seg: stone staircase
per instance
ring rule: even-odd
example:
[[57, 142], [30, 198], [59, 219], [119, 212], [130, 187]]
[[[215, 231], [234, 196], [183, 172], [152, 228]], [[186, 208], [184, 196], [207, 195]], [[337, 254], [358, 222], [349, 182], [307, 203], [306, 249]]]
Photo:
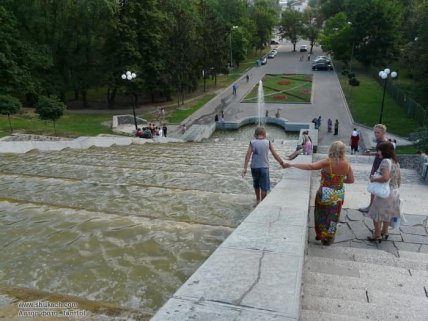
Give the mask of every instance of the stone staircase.
[[371, 250], [338, 246], [324, 247], [309, 243], [307, 250], [307, 254], [304, 266], [304, 271], [301, 313], [300, 321], [357, 321], [361, 320], [380, 321], [389, 320], [424, 321], [428, 320], [428, 254], [402, 251], [398, 252], [398, 257], [390, 253], [378, 250]]
[[[401, 195], [405, 203], [404, 210], [407, 221], [398, 229], [390, 230], [390, 238], [378, 245], [365, 241], [373, 228], [372, 221], [364, 216], [356, 209], [368, 203], [367, 182], [367, 175], [371, 169], [372, 157], [347, 154], [352, 165], [356, 181], [353, 185], [346, 186], [345, 201], [335, 242], [331, 247], [322, 246], [314, 240], [315, 234], [313, 230], [313, 213], [310, 209], [308, 240], [304, 265], [300, 321], [386, 321], [395, 320], [418, 321], [428, 321], [428, 227], [427, 212], [421, 202], [427, 194], [428, 189], [414, 169], [401, 169], [402, 178]], [[312, 193], [311, 208], [313, 205], [313, 197], [319, 185], [319, 173], [314, 172], [312, 178]], [[325, 154], [314, 154], [314, 160], [325, 158]], [[327, 147], [321, 146], [320, 151], [326, 153]]]

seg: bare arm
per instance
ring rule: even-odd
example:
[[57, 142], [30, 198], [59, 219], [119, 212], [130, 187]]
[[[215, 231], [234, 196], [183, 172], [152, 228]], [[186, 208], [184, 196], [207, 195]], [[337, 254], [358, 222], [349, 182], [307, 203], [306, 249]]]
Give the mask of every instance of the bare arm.
[[251, 144], [250, 144], [247, 150], [247, 152], [245, 158], [244, 164], [244, 168], [242, 172], [242, 177], [244, 177], [247, 171], [247, 167], [252, 154], [252, 149]]
[[276, 159], [281, 166], [285, 165], [283, 160], [278, 154], [272, 144], [269, 141], [269, 147], [272, 154], [275, 159], [275, 161]]
[[346, 175], [346, 181], [345, 179], [344, 183], [348, 183], [349, 184], [354, 183], [354, 178], [353, 171], [351, 166], [349, 166], [349, 169], [347, 174]]
[[[386, 167], [382, 166], [381, 171], [381, 176], [379, 177], [375, 177], [371, 176], [370, 178], [370, 182], [376, 182], [383, 183], [387, 182], [390, 178], [390, 170], [391, 164], [387, 164], [390, 166]], [[390, 160], [389, 162], [391, 162]]]
[[328, 159], [324, 159], [313, 163], [286, 163], [285, 167], [292, 167], [304, 170], [319, 170], [327, 166], [328, 166]]

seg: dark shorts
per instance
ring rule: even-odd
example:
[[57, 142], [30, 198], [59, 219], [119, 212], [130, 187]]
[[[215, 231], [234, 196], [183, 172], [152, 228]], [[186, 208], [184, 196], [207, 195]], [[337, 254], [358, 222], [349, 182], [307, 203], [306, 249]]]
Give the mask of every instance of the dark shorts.
[[253, 187], [258, 189], [259, 187], [262, 191], [266, 192], [270, 190], [270, 185], [269, 168], [251, 168], [251, 171], [253, 179]]

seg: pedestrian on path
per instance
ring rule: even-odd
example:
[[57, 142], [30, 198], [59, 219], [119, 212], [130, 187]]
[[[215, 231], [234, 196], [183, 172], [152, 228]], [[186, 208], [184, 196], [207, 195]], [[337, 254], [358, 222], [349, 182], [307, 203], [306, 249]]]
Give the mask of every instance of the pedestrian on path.
[[330, 145], [327, 158], [313, 163], [300, 163], [300, 164], [285, 162], [284, 168], [292, 167], [304, 170], [321, 170], [321, 177], [320, 186], [316, 195], [314, 215], [316, 239], [322, 242], [323, 245], [329, 245], [334, 242], [336, 232], [344, 199], [344, 183], [350, 184], [354, 182], [354, 177], [352, 169], [345, 156], [346, 148], [345, 144], [339, 140]]
[[312, 60], [311, 59], [311, 53], [308, 53], [307, 60], [308, 61]]
[[334, 135], [338, 135], [339, 126], [339, 122], [337, 118], [335, 121], [334, 130]]
[[375, 182], [384, 183], [389, 181], [390, 193], [387, 198], [382, 198], [375, 196], [368, 212], [367, 216], [373, 219], [374, 228], [373, 235], [367, 238], [369, 241], [381, 243], [382, 239], [387, 240], [389, 236], [388, 232], [388, 228], [392, 219], [395, 218], [400, 218], [400, 195], [399, 190], [401, 178], [400, 173], [400, 167], [395, 153], [393, 144], [389, 141], [380, 143], [377, 147], [377, 152], [381, 160], [378, 171], [381, 176], [370, 176], [370, 182]]
[[304, 57], [303, 54], [302, 54], [299, 59], [300, 62], [302, 62]]
[[234, 83], [232, 87], [233, 91], [233, 95], [236, 96], [237, 92], [237, 85]]
[[329, 117], [328, 122], [328, 133], [331, 133], [332, 131], [332, 121]]
[[254, 135], [254, 139], [250, 141], [250, 143], [245, 157], [244, 166], [242, 173], [242, 177], [244, 177], [247, 171], [247, 167], [251, 158], [251, 163], [250, 167], [253, 180], [253, 185], [256, 197], [256, 206], [266, 197], [267, 193], [270, 189], [269, 166], [269, 161], [268, 157], [270, 151], [277, 162], [282, 166], [284, 165], [284, 161], [278, 154], [270, 141], [266, 137], [266, 130], [262, 127], [256, 127]]
[[358, 152], [358, 149], [360, 137], [358, 131], [354, 128], [351, 134], [350, 142], [351, 150], [351, 154]]
[[215, 122], [218, 122], [219, 120], [218, 114], [215, 114]]
[[221, 114], [221, 121], [223, 124], [225, 116], [224, 113], [224, 112], [222, 109]]
[[[386, 142], [388, 141], [386, 137], [386, 131], [387, 129], [385, 125], [381, 124], [376, 124], [373, 129], [376, 141], [376, 150], [374, 151], [367, 150], [366, 153], [368, 155], [373, 155], [375, 156], [369, 178], [374, 175], [374, 173], [378, 170], [379, 166], [382, 161], [382, 159], [377, 150], [379, 146], [382, 142]], [[374, 199], [374, 195], [370, 193], [370, 202], [368, 206], [367, 207], [359, 208], [359, 211], [363, 212], [368, 212], [372, 204]]]
[[246, 82], [248, 83], [249, 82], [249, 78], [250, 78], [248, 74], [246, 74]]

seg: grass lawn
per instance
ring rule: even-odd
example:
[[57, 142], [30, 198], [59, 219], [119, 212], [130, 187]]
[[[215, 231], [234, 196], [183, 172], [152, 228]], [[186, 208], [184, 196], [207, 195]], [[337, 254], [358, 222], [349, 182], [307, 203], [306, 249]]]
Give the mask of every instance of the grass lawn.
[[212, 94], [208, 94], [210, 95], [206, 95], [200, 99], [199, 99], [193, 104], [188, 108], [182, 109], [176, 109], [172, 114], [168, 115], [167, 119], [168, 123], [173, 123], [177, 124], [180, 123], [204, 105], [209, 101], [216, 95]]
[[[347, 80], [344, 76], [339, 75], [340, 81], [346, 97], [352, 115], [355, 122], [363, 124], [371, 127], [378, 123], [381, 110], [382, 97], [383, 93], [383, 87], [368, 74], [356, 72], [356, 78], [360, 81], [360, 85], [355, 87], [348, 85]], [[414, 119], [407, 116], [402, 108], [386, 93], [382, 121], [387, 127], [389, 132], [405, 137], [407, 137], [409, 133], [414, 132], [416, 128], [420, 127]]]
[[[103, 133], [112, 133], [111, 127], [102, 123], [112, 122], [112, 115], [88, 114], [83, 114], [65, 113], [56, 123], [56, 135], [63, 137], [94, 136]], [[32, 109], [24, 109], [21, 113], [11, 116], [11, 123], [15, 133], [37, 134], [44, 135], [54, 135], [54, 130], [53, 123], [40, 120], [37, 114], [34, 113]], [[6, 115], [0, 115], [0, 137], [10, 135], [10, 129], [8, 119]]]
[[[288, 75], [290, 74], [267, 74], [262, 78], [264, 95], [264, 101], [268, 103], [310, 103], [311, 99], [312, 75], [296, 74]], [[258, 86], [255, 86], [251, 92], [244, 98], [242, 102], [246, 102], [253, 103], [257, 102], [258, 97]]]

